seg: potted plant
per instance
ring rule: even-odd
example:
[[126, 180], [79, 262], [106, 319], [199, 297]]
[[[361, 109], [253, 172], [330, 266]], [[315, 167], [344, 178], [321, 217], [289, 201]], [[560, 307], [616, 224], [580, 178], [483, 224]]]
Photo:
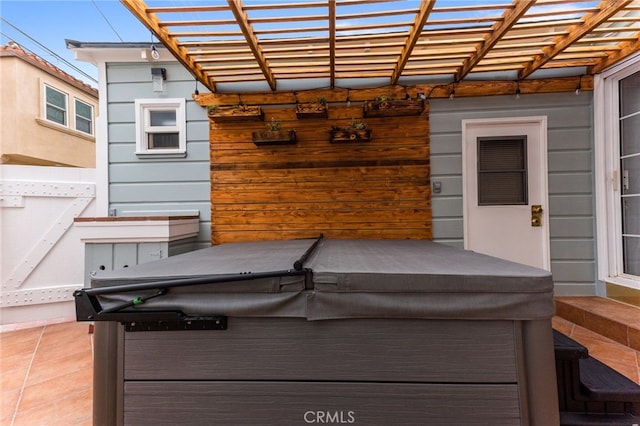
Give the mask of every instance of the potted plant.
[[353, 119], [350, 125], [342, 127], [338, 126], [333, 126], [331, 130], [331, 137], [330, 141], [333, 143], [348, 142], [365, 142], [371, 140], [372, 133], [365, 122], [355, 119]]
[[267, 123], [266, 130], [253, 132], [253, 141], [257, 146], [270, 145], [285, 145], [296, 144], [296, 134], [295, 130], [283, 130], [278, 120], [272, 117], [271, 122]]
[[208, 105], [207, 108], [208, 117], [217, 122], [237, 122], [249, 120], [252, 121], [259, 121], [263, 120], [263, 113], [260, 106], [251, 106], [244, 104], [238, 104], [229, 106], [212, 105]]
[[301, 119], [312, 118], [327, 118], [328, 114], [328, 111], [326, 99], [323, 97], [319, 97], [316, 102], [300, 103], [296, 104], [296, 114], [297, 118]]
[[395, 99], [389, 95], [382, 95], [377, 97], [372, 101], [365, 101], [363, 108], [363, 113], [365, 117], [396, 116], [417, 115], [421, 114], [424, 109], [424, 100], [419, 98], [417, 99], [412, 99], [408, 97], [407, 99]]

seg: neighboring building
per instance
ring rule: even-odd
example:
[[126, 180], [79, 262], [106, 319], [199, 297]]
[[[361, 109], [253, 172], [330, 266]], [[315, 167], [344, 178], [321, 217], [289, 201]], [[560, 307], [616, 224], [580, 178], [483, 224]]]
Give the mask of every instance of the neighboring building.
[[98, 114], [98, 91], [33, 54], [26, 51], [14, 42], [0, 48], [0, 164], [36, 165], [47, 166], [95, 167], [95, 121]]
[[0, 47], [0, 279], [0, 329], [14, 327], [18, 324], [69, 319], [74, 313], [73, 292], [83, 286], [84, 245], [81, 241], [77, 230], [72, 229], [75, 218], [86, 215], [94, 216], [95, 194], [95, 150], [96, 118], [98, 114], [98, 91], [10, 41], [7, 46]]

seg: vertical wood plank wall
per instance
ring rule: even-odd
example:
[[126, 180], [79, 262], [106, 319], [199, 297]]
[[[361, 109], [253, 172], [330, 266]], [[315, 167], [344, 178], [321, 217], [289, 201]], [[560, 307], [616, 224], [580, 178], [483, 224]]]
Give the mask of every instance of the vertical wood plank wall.
[[[264, 107], [264, 122], [217, 123], [210, 119], [211, 173], [211, 244], [258, 240], [273, 240], [315, 237], [321, 233], [331, 238], [381, 238], [432, 239], [430, 187], [428, 104], [420, 116], [380, 117], [363, 119], [372, 131], [372, 140], [367, 142], [330, 143], [330, 127], [348, 125], [354, 118], [362, 119], [362, 106], [329, 105], [327, 119], [296, 119], [294, 104]], [[252, 132], [262, 130], [274, 118], [279, 121], [283, 130], [296, 129], [297, 145], [257, 146], [252, 142]]]

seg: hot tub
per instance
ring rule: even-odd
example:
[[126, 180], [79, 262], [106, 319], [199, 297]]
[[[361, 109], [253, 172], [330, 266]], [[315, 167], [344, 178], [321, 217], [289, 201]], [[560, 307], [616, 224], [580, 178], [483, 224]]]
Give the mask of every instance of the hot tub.
[[358, 424], [367, 425], [553, 425], [559, 423], [551, 319], [554, 312], [552, 279], [550, 272], [427, 241], [417, 240], [342, 240], [318, 239], [225, 244], [113, 272], [94, 275], [91, 288], [76, 292], [77, 319], [96, 322], [94, 401], [94, 424], [249, 425]]

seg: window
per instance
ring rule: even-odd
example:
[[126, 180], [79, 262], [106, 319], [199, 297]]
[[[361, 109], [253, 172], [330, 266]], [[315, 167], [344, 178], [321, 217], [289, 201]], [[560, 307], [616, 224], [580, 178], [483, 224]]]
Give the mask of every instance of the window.
[[43, 83], [44, 88], [43, 93], [44, 102], [43, 116], [35, 120], [45, 126], [52, 127], [52, 122], [56, 125], [62, 126], [67, 129], [60, 129], [76, 136], [93, 137], [94, 133], [94, 106], [77, 98], [73, 98], [73, 103], [70, 102], [71, 95], [55, 88], [47, 83]]
[[526, 136], [515, 136], [513, 137], [481, 137], [477, 139], [478, 145], [478, 205], [484, 206], [493, 205], [520, 205], [527, 204], [527, 179]]
[[640, 54], [635, 57], [596, 76], [594, 97], [595, 127], [595, 137], [596, 183], [598, 201], [596, 205], [598, 221], [598, 261], [599, 279], [605, 282], [640, 289]]
[[46, 100], [45, 102], [46, 108], [45, 116], [47, 120], [51, 121], [64, 126], [67, 126], [67, 95], [64, 93], [49, 86], [45, 86], [45, 96]]
[[75, 129], [82, 132], [92, 135], [93, 133], [93, 107], [90, 105], [77, 99], [75, 101]]
[[619, 86], [620, 108], [620, 172], [622, 237], [622, 272], [629, 275], [640, 276], [640, 71], [621, 80]]
[[140, 156], [166, 156], [173, 157], [186, 155], [185, 99], [139, 99], [135, 101], [136, 121], [136, 153]]

